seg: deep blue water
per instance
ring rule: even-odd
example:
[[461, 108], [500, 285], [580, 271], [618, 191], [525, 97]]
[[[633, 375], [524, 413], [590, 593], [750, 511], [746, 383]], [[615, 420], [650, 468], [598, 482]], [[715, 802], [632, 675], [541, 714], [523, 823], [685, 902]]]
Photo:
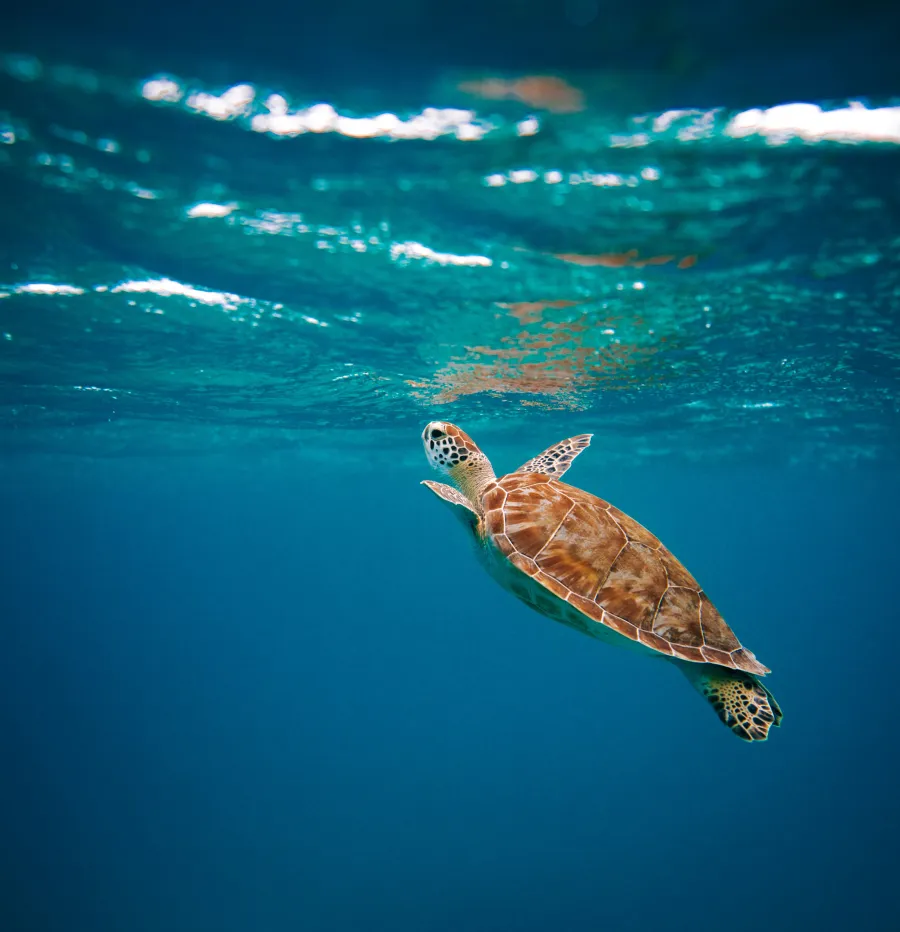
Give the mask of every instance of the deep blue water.
[[654, 527], [702, 580], [745, 641], [772, 667], [771, 685], [785, 710], [784, 726], [761, 747], [734, 739], [675, 670], [605, 647], [527, 611], [480, 573], [455, 522], [416, 484], [423, 471], [404, 468], [389, 476], [335, 467], [329, 472], [197, 459], [109, 463], [55, 477], [7, 471], [3, 491], [6, 628], [3, 677], [4, 833], [11, 927], [19, 929], [400, 929], [693, 928], [699, 914], [728, 915], [731, 928], [890, 928], [896, 832], [893, 654], [893, 524], [900, 502], [892, 476], [867, 471], [829, 475], [746, 469], [609, 470], [586, 454], [571, 472]]
[[[0, 631], [0, 826], [4, 883], [0, 927], [18, 932], [144, 932], [688, 930], [712, 921], [732, 930], [893, 930], [897, 867], [896, 527], [900, 518], [900, 97], [890, 47], [894, 14], [878, 4], [671, 8], [653, 3], [615, 12], [588, 1], [446, 12], [409, 1], [369, 19], [356, 3], [341, 17], [293, 8], [254, 17], [235, 5], [213, 13], [187, 2], [172, 21], [135, 7], [114, 20], [104, 8], [17, 17], [0, 43]], [[785, 712], [784, 724], [761, 746], [736, 741], [675, 669], [587, 639], [530, 612], [482, 573], [458, 524], [426, 489], [420, 430], [434, 417], [460, 422], [504, 472], [570, 433], [595, 433], [566, 479], [614, 503], [654, 531], [697, 577], [738, 635], [774, 672], [766, 679]]]

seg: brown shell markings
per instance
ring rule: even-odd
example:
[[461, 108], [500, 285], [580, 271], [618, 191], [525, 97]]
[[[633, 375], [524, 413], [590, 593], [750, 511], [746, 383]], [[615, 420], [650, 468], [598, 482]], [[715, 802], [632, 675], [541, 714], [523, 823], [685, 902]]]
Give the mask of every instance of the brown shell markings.
[[486, 490], [483, 499], [485, 529], [502, 554], [533, 580], [592, 619], [633, 640], [669, 656], [689, 661], [710, 663], [758, 674], [770, 672], [739, 641], [690, 573], [655, 536], [617, 508], [587, 492], [538, 473], [514, 473], [500, 478]]

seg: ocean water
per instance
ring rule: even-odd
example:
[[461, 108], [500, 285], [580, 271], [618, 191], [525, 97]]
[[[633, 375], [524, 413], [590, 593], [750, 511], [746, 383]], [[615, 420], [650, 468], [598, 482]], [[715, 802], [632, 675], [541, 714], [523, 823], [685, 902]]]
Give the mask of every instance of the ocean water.
[[[894, 929], [891, 889], [897, 874], [896, 522], [900, 519], [900, 105], [877, 3], [850, 14], [827, 6], [804, 43], [762, 44], [771, 22], [699, 5], [683, 29], [654, 6], [645, 17], [619, 11], [616, 27], [642, 54], [624, 55], [588, 1], [565, 4], [567, 32], [497, 14], [462, 55], [463, 14], [447, 24], [405, 3], [380, 55], [360, 25], [320, 27], [295, 60], [290, 35], [234, 16], [218, 46], [187, 41], [213, 26], [191, 3], [173, 31], [132, 11], [131, 28], [28, 21], [0, 53], [0, 529], [3, 902], [4, 930], [521, 932], [536, 930], [687, 930], [710, 921], [741, 930]], [[595, 434], [566, 479], [614, 503], [660, 536], [700, 581], [741, 639], [765, 663], [786, 719], [763, 745], [738, 742], [674, 669], [593, 641], [528, 611], [483, 574], [459, 525], [419, 482], [430, 477], [419, 434], [433, 418], [460, 423], [504, 473], [570, 433]], [[585, 36], [607, 42], [601, 67]]]

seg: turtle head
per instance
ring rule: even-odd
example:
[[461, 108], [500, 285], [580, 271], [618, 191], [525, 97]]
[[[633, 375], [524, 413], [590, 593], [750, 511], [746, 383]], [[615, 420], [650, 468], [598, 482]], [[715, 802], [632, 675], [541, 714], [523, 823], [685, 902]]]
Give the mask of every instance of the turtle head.
[[424, 429], [422, 437], [425, 454], [431, 466], [449, 477], [455, 486], [474, 504], [478, 504], [484, 489], [495, 477], [490, 461], [468, 434], [452, 423], [441, 421], [431, 421]]

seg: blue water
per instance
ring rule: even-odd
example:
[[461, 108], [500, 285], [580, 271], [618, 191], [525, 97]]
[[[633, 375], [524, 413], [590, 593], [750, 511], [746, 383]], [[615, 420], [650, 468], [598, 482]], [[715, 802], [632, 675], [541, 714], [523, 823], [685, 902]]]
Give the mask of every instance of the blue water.
[[[0, 515], [2, 928], [11, 930], [508, 932], [654, 929], [893, 930], [898, 826], [894, 630], [900, 452], [900, 144], [889, 16], [874, 3], [781, 13], [773, 4], [727, 13], [701, 2], [678, 16], [655, 4], [612, 14], [587, 1], [522, 14], [439, 13], [408, 2], [385, 14], [379, 53], [362, 18], [245, 18], [238, 6], [216, 19], [189, 2], [172, 28], [135, 7], [120, 24], [61, 13], [54, 26], [22, 15], [0, 52]], [[737, 741], [674, 669], [593, 641], [530, 612], [482, 573], [457, 522], [426, 489], [420, 430], [436, 417], [461, 423], [504, 473], [570, 433], [595, 434], [566, 479], [618, 505], [658, 535], [697, 577], [742, 641], [766, 664], [785, 722], [760, 746]]]

